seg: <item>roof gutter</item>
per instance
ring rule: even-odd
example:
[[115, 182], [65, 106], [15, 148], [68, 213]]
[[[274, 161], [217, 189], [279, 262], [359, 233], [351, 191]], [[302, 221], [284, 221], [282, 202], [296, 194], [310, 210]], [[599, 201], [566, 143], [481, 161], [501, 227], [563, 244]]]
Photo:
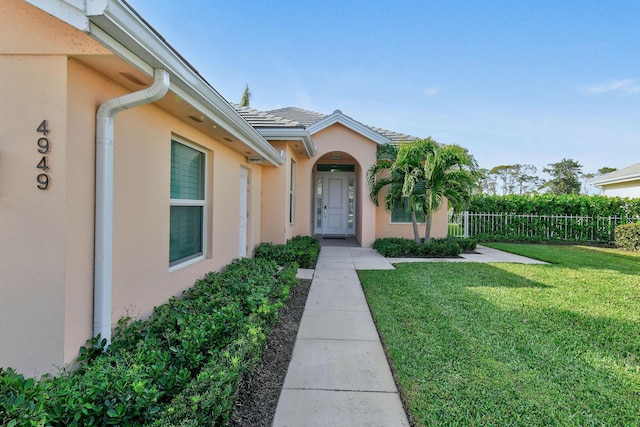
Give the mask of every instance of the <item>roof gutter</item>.
[[640, 179], [640, 173], [636, 173], [634, 174], [627, 175], [612, 177], [614, 178], [606, 178], [602, 179], [601, 177], [590, 180], [589, 183], [595, 186], [600, 188], [605, 185], [609, 185], [614, 184], [623, 183]]
[[111, 340], [112, 314], [112, 278], [113, 256], [113, 225], [114, 149], [114, 120], [117, 113], [124, 110], [155, 102], [163, 97], [167, 93], [170, 83], [169, 73], [163, 69], [154, 69], [154, 83], [145, 89], [108, 100], [99, 107], [96, 117], [96, 202], [95, 225], [95, 250], [93, 335], [106, 339], [108, 345]]

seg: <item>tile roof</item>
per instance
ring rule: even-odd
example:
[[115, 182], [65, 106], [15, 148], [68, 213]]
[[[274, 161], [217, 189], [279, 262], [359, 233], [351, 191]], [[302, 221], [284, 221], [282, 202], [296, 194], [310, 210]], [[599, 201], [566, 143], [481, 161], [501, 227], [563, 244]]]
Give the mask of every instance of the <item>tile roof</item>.
[[326, 115], [308, 110], [296, 107], [285, 107], [287, 108], [282, 108], [268, 111], [268, 113], [272, 114], [292, 120], [296, 121], [302, 124], [307, 127], [325, 118]]
[[[241, 106], [237, 104], [231, 104], [238, 112], [242, 116], [253, 126], [258, 128], [263, 127], [272, 127], [279, 128], [283, 127], [292, 128], [306, 128], [328, 117], [328, 115], [296, 107], [289, 107], [265, 111], [261, 111], [246, 107]], [[418, 139], [417, 137], [376, 127], [371, 126], [357, 122], [386, 138], [393, 144], [397, 144], [401, 142], [412, 141]], [[344, 114], [341, 111], [337, 110], [334, 113]]]
[[305, 126], [301, 123], [295, 120], [272, 114], [270, 112], [266, 112], [242, 106], [238, 104], [230, 103], [236, 110], [249, 124], [255, 128], [304, 128]]

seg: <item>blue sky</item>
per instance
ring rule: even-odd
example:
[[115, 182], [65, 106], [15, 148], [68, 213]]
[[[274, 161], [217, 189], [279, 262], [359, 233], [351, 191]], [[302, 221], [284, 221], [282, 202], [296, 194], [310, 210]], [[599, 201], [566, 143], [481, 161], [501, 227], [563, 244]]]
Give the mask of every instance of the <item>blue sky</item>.
[[483, 168], [504, 164], [534, 164], [542, 177], [542, 167], [567, 157], [579, 161], [587, 174], [605, 166], [621, 168], [640, 161], [640, 1], [630, 1], [410, 1], [284, 1], [267, 2], [144, 0], [127, 1], [229, 101], [239, 103], [246, 82], [252, 91], [251, 107], [263, 110], [295, 106], [327, 114], [339, 109], [359, 122], [421, 137], [431, 136], [441, 143], [458, 144], [468, 149]]

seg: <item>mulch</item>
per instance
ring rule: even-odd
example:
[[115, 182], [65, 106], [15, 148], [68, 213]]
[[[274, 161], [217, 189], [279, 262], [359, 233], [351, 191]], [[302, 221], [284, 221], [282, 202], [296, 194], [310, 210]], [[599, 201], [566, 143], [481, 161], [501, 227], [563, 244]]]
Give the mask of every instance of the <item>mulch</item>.
[[229, 425], [246, 427], [271, 426], [292, 353], [298, 329], [312, 280], [302, 280], [300, 285], [292, 289], [286, 307], [282, 309], [279, 317], [268, 338], [261, 360], [251, 373], [243, 379], [239, 389], [239, 395]]

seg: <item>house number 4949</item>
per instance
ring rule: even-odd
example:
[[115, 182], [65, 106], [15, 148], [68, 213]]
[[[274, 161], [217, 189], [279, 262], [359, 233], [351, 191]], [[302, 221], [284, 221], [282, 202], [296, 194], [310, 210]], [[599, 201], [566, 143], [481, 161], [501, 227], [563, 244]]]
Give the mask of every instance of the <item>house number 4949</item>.
[[48, 136], [51, 130], [49, 129], [47, 120], [43, 120], [37, 128], [36, 131], [43, 135], [37, 141], [37, 152], [42, 155], [36, 167], [41, 172], [37, 176], [37, 188], [41, 190], [46, 190], [50, 187], [51, 179], [48, 172], [50, 168], [49, 165], [49, 159], [48, 155], [51, 149], [51, 143]]

